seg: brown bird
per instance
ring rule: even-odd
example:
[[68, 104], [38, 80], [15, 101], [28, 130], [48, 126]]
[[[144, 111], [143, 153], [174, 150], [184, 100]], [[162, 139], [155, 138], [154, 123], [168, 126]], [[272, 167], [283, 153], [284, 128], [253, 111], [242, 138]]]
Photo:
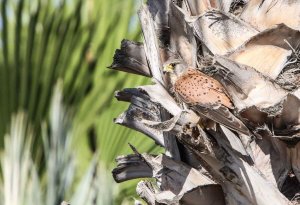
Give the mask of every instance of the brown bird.
[[211, 77], [203, 73], [198, 70], [192, 68], [188, 68], [179, 60], [176, 59], [167, 61], [164, 65], [164, 71], [169, 79], [173, 90], [175, 95], [179, 102], [183, 102], [191, 109], [201, 116], [204, 116], [231, 129], [242, 133], [250, 136], [250, 133], [246, 126], [237, 118], [231, 113], [229, 109], [233, 109], [234, 107], [225, 89], [218, 81]]

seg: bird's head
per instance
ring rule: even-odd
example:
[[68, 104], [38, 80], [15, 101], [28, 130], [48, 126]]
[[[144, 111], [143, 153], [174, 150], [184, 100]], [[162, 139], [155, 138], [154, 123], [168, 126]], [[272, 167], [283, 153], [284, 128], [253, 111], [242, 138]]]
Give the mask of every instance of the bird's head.
[[182, 73], [184, 71], [185, 67], [182, 61], [183, 60], [175, 59], [170, 59], [164, 63], [163, 68], [163, 72], [166, 73], [170, 73], [178, 75]]
[[163, 70], [164, 73], [169, 73], [167, 72], [172, 73], [173, 73], [175, 68], [175, 64], [174, 63], [170, 63], [166, 65], [164, 65]]

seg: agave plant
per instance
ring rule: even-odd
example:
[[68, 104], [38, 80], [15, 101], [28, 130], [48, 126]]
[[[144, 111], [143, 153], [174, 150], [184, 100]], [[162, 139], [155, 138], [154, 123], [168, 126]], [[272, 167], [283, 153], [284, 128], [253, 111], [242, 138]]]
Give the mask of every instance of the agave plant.
[[300, 5], [299, 1], [269, 0], [230, 0], [226, 1], [214, 0], [185, 0], [181, 1], [159, 0], [149, 0], [138, 12], [145, 42], [138, 43], [127, 40], [122, 40], [121, 49], [116, 51], [111, 68], [148, 77], [153, 79], [154, 84], [132, 88], [127, 88], [116, 93], [116, 99], [131, 103], [128, 109], [117, 118], [114, 122], [143, 133], [165, 149], [165, 153], [159, 155], [141, 154], [138, 148], [131, 146], [134, 153], [126, 156], [117, 157], [117, 166], [112, 172], [117, 183], [138, 178], [154, 178], [155, 180], [143, 180], [137, 184], [137, 193], [149, 204], [231, 204], [239, 204], [280, 205], [298, 202], [300, 176], [299, 167], [299, 119], [300, 97], [299, 93], [300, 49], [299, 13]]

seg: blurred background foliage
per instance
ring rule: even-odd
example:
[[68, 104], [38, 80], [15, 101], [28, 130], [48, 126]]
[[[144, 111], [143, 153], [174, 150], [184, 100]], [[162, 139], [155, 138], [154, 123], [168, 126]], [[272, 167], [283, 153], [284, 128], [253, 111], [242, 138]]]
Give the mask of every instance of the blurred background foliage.
[[[9, 177], [17, 177], [20, 173], [8, 170], [25, 169], [23, 173], [28, 173], [31, 186], [37, 186], [31, 189], [32, 193], [38, 193], [35, 189], [39, 190], [41, 204], [55, 204], [67, 196], [71, 197], [74, 192], [80, 195], [90, 192], [80, 192], [78, 187], [101, 186], [101, 180], [105, 179], [106, 183], [119, 190], [112, 201], [103, 203], [92, 200], [94, 204], [120, 204], [123, 199], [135, 193], [134, 186], [136, 182], [130, 182], [117, 186], [112, 181], [110, 171], [116, 156], [130, 152], [128, 142], [138, 147], [140, 152], [158, 152], [154, 143], [137, 133], [112, 123], [113, 118], [120, 114], [129, 104], [117, 102], [113, 99], [114, 90], [149, 83], [148, 79], [106, 69], [112, 61], [113, 53], [120, 45], [121, 40], [125, 38], [138, 41], [140, 37], [140, 31], [136, 14], [140, 1], [128, 0], [0, 0], [0, 27], [0, 127], [1, 171], [0, 204], [28, 204], [24, 202], [9, 203], [5, 199], [19, 193], [7, 193], [12, 189], [7, 187]], [[56, 92], [62, 95], [60, 104], [64, 109], [50, 109], [55, 87], [59, 87]], [[63, 125], [53, 130], [53, 124], [62, 111], [67, 113], [68, 127]], [[50, 143], [52, 139], [57, 139], [56, 143], [62, 143], [60, 152], [56, 145], [51, 148]], [[54, 197], [55, 186], [60, 186], [60, 197]], [[51, 175], [63, 177], [59, 183], [51, 180]], [[50, 196], [43, 198], [45, 192], [52, 190], [53, 202]], [[9, 163], [4, 163], [6, 158], [12, 157], [16, 155]], [[18, 164], [23, 160], [28, 162], [25, 167]], [[101, 163], [101, 170], [98, 177], [96, 169]], [[24, 181], [15, 184], [22, 183], [22, 188], [28, 181]], [[49, 158], [52, 152], [59, 152]], [[19, 144], [14, 147], [14, 143], [19, 140]], [[65, 170], [70, 165], [70, 171]], [[66, 149], [66, 142], [70, 143]], [[14, 134], [19, 137], [13, 138]]]

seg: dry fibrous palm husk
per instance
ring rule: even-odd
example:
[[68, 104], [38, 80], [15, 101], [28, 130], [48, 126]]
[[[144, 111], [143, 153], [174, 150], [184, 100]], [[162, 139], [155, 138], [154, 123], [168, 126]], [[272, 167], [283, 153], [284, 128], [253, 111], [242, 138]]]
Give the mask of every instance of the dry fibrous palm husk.
[[117, 158], [118, 167], [112, 172], [117, 182], [138, 178], [154, 178], [157, 182], [143, 181], [137, 185], [137, 193], [149, 204], [256, 204], [260, 205], [297, 203], [299, 192], [300, 168], [299, 152], [300, 122], [300, 85], [298, 79], [300, 57], [299, 52], [300, 39], [299, 2], [295, 0], [291, 1], [277, 0], [230, 0], [226, 1], [216, 0], [184, 0], [180, 1], [160, 0], [150, 0], [139, 9], [139, 16], [145, 43], [137, 43], [126, 40], [122, 42], [121, 49], [117, 50], [111, 68], [152, 78], [154, 84], [135, 88], [125, 89], [116, 93], [117, 99], [131, 103], [128, 109], [117, 118], [115, 122], [143, 133], [165, 149], [165, 153], [157, 156], [138, 153], [138, 148], [133, 148], [134, 154]]

